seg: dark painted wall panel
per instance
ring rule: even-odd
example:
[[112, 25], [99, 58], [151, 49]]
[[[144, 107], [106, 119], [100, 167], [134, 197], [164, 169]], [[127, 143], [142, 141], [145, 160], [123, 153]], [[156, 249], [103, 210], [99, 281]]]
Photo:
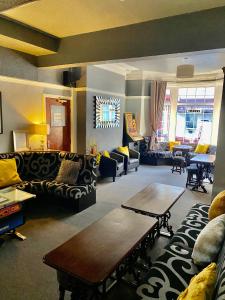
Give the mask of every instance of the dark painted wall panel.
[[57, 54], [42, 56], [38, 58], [38, 66], [44, 66], [61, 65], [75, 63], [83, 63], [105, 61], [158, 55], [206, 50], [213, 49], [225, 48], [225, 17], [225, 7], [220, 7], [214, 9], [176, 16], [135, 24], [96, 32], [67, 37], [61, 40], [59, 50]]
[[142, 95], [142, 80], [126, 80], [126, 96], [138, 96]]
[[77, 152], [80, 153], [86, 153], [86, 92], [78, 92], [77, 95]]

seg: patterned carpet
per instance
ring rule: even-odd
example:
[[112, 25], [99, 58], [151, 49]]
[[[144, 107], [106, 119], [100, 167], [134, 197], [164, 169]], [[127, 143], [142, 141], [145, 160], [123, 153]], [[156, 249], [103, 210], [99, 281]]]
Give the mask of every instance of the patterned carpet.
[[[1, 267], [0, 276], [0, 300], [53, 300], [58, 299], [58, 289], [55, 271], [42, 263], [42, 259], [45, 254], [68, 239], [87, 226], [121, 204], [149, 184], [153, 182], [157, 182], [185, 187], [186, 177], [186, 173], [181, 175], [177, 174], [171, 174], [171, 167], [167, 166], [141, 166], [137, 172], [131, 171], [128, 175], [117, 178], [115, 183], [112, 183], [111, 179], [106, 179], [100, 182], [97, 187], [97, 204], [76, 215], [72, 215], [69, 211], [53, 201], [48, 202], [43, 199], [29, 202], [26, 210], [27, 222], [18, 230], [23, 234], [27, 236], [27, 240], [22, 242], [14, 239], [7, 239], [0, 248], [0, 263]], [[199, 202], [209, 204], [211, 200], [211, 185], [205, 184], [209, 194], [204, 194], [187, 190], [171, 210], [172, 215], [171, 220], [174, 230], [176, 230], [192, 205]], [[117, 285], [110, 293], [107, 299], [135, 299], [135, 291], [129, 287], [124, 285]], [[162, 237], [158, 239], [150, 253], [153, 260], [160, 255], [162, 247], [168, 243], [168, 239]], [[66, 293], [65, 300], [70, 299], [70, 293]]]

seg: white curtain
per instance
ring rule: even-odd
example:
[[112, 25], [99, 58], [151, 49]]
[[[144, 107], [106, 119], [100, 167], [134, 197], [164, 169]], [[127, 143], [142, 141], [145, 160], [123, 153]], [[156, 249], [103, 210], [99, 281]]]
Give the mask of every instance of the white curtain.
[[150, 150], [154, 150], [155, 148], [156, 138], [156, 134], [162, 115], [164, 105], [166, 90], [167, 82], [163, 81], [152, 81], [151, 84], [151, 88], [150, 109], [150, 136], [151, 134]]

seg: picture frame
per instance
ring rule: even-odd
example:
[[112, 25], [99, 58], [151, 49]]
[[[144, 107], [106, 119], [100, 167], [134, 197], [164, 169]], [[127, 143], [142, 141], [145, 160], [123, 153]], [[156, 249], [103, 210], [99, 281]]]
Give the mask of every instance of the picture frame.
[[1, 91], [0, 94], [0, 134], [3, 134], [3, 121], [2, 106], [2, 102]]
[[28, 131], [18, 130], [14, 130], [13, 133], [13, 139], [14, 151], [29, 151], [30, 149], [28, 141]]
[[120, 99], [116, 98], [110, 98], [98, 96], [94, 96], [95, 102], [95, 109], [94, 124], [94, 128], [106, 128], [119, 127], [120, 125]]

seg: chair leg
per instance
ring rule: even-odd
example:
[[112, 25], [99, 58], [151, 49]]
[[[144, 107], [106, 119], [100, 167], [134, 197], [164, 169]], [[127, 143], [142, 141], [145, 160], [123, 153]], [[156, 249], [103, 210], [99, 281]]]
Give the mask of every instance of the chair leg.
[[115, 175], [113, 178], [113, 182], [115, 182]]

